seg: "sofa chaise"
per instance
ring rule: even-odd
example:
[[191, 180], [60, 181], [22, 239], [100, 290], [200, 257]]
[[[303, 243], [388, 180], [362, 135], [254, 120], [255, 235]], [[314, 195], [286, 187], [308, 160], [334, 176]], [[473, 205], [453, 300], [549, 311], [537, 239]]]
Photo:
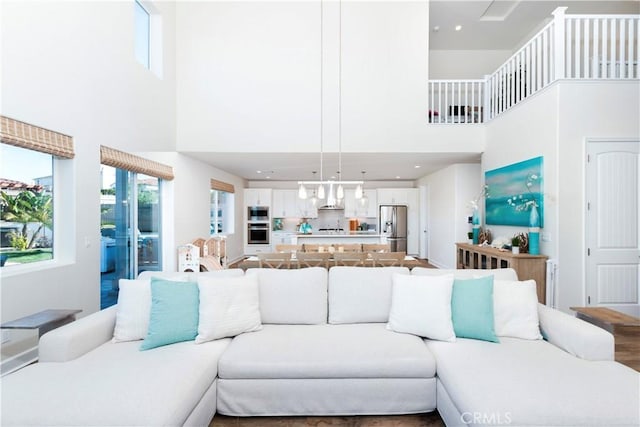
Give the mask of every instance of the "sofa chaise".
[[[458, 337], [455, 342], [438, 341], [388, 329], [394, 279], [403, 276], [454, 274], [460, 278], [491, 274], [497, 279], [517, 280], [514, 270], [441, 270], [394, 267], [373, 268], [337, 267], [293, 270], [249, 269], [245, 276], [257, 278], [262, 329], [200, 344], [188, 341], [139, 352], [140, 341], [112, 343], [118, 307], [107, 309], [45, 334], [40, 341], [40, 362], [2, 378], [2, 426], [45, 425], [49, 426], [78, 425], [143, 426], [168, 425], [207, 426], [215, 413], [236, 416], [401, 414], [429, 412], [437, 409], [448, 426], [466, 425], [569, 426], [586, 425], [631, 426], [640, 424], [640, 374], [613, 361], [613, 337], [608, 332], [546, 306], [537, 305], [540, 329], [545, 339], [530, 340], [503, 337], [496, 343]], [[244, 274], [239, 269], [193, 275], [237, 278]], [[144, 273], [141, 278], [157, 275], [184, 281], [181, 273]]]

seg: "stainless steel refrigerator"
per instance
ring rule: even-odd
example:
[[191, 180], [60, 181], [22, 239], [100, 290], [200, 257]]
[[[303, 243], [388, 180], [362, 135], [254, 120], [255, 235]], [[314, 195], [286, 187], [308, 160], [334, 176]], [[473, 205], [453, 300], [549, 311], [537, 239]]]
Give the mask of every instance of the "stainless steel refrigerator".
[[407, 206], [401, 205], [381, 205], [379, 208], [379, 230], [382, 235], [386, 236], [386, 239], [390, 246], [392, 252], [407, 252]]

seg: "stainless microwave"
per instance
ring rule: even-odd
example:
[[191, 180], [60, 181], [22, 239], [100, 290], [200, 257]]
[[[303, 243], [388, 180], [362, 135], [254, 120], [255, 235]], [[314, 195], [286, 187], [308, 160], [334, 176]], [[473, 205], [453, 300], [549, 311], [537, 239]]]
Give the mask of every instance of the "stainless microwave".
[[269, 207], [265, 206], [251, 206], [247, 208], [247, 221], [269, 221]]

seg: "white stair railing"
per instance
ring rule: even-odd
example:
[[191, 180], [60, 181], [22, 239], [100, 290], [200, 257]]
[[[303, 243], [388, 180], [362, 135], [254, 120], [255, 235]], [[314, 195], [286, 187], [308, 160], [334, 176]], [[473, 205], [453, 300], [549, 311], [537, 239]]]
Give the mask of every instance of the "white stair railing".
[[485, 81], [480, 79], [475, 80], [430, 80], [428, 83], [428, 91], [429, 95], [428, 106], [429, 109], [428, 116], [430, 123], [446, 124], [475, 124], [483, 122], [483, 116]]
[[483, 123], [504, 112], [558, 79], [640, 79], [640, 15], [565, 15], [566, 7], [559, 7], [553, 12], [554, 18], [494, 72], [481, 80], [428, 80], [428, 118], [430, 123], [440, 124]]

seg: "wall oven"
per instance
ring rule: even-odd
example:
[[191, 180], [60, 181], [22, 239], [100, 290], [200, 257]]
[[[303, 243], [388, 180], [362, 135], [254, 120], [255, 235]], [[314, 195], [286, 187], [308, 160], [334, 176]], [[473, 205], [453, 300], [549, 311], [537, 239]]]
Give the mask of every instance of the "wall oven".
[[247, 221], [251, 222], [252, 221], [269, 221], [269, 207], [265, 206], [251, 206], [247, 208]]
[[247, 225], [248, 228], [247, 233], [247, 244], [262, 244], [264, 245], [269, 244], [269, 223], [261, 223], [249, 222]]

